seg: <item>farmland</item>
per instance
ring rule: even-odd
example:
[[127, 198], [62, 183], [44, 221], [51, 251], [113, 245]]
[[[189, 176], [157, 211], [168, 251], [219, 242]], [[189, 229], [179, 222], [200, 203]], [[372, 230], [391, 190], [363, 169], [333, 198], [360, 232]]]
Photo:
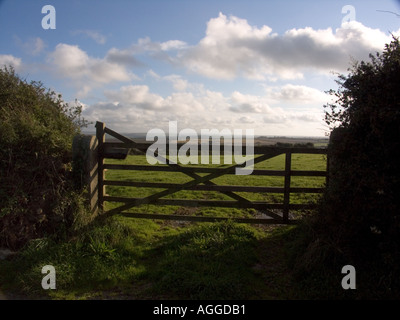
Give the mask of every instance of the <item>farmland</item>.
[[[171, 183], [184, 184], [192, 179], [183, 173], [170, 172], [144, 171], [111, 170], [106, 173], [106, 180], [145, 182]], [[231, 185], [269, 187], [283, 187], [284, 183], [284, 177], [280, 176], [232, 175], [225, 175], [212, 180], [219, 185]], [[322, 171], [326, 170], [326, 156], [322, 155], [308, 154], [292, 154], [292, 170], [315, 170]], [[161, 189], [117, 186], [107, 186], [106, 189], [107, 194], [117, 197], [146, 197], [156, 192], [163, 191]], [[217, 200], [230, 200], [229, 197], [221, 193], [209, 191], [182, 190], [167, 197], [178, 199]], [[244, 217], [254, 214], [258, 214], [252, 209], [241, 209], [231, 208], [227, 209], [219, 208], [191, 208], [190, 210], [198, 215], [206, 215], [212, 213], [219, 215], [233, 217]], [[265, 201], [271, 203], [281, 203], [283, 200], [283, 193], [261, 193], [237, 192], [237, 194], [251, 201]], [[291, 187], [310, 187], [314, 188], [323, 187], [326, 179], [322, 177], [302, 177], [294, 176], [291, 181]], [[276, 170], [284, 170], [285, 160], [285, 154], [280, 155], [255, 165], [255, 169]], [[161, 213], [179, 213], [186, 208], [174, 207], [169, 208], [152, 205], [148, 205], [132, 209], [132, 212]], [[114, 160], [108, 159], [107, 163], [114, 164], [147, 165], [146, 156], [129, 156], [124, 160]], [[315, 201], [319, 196], [315, 194], [301, 194], [295, 193], [291, 195], [291, 203], [305, 203]], [[195, 165], [199, 167], [217, 167], [221, 168], [229, 166], [224, 164], [214, 165]], [[115, 203], [106, 205], [106, 210], [115, 207]], [[220, 161], [220, 163], [223, 163], [222, 155]]]

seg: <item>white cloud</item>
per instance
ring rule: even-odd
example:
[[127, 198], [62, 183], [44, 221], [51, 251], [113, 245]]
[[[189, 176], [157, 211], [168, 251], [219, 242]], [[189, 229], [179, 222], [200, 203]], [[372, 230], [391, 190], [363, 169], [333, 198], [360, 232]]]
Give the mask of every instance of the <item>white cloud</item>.
[[94, 87], [114, 82], [125, 82], [137, 78], [134, 74], [130, 73], [123, 65], [103, 59], [89, 57], [87, 53], [79, 48], [78, 46], [59, 43], [55, 50], [48, 55], [48, 61], [53, 67], [54, 72], [59, 76], [73, 80], [74, 85], [79, 88], [82, 95], [86, 94]]
[[148, 37], [144, 37], [146, 38], [142, 38], [138, 39], [137, 44], [132, 45], [131, 48], [135, 53], [142, 53], [148, 51], [158, 51], [162, 50], [161, 48], [161, 44], [156, 42], [152, 42], [150, 38]]
[[230, 111], [241, 113], [267, 113], [271, 112], [271, 109], [267, 102], [265, 98], [257, 96], [243, 94], [237, 91], [232, 93]]
[[311, 113], [307, 113], [301, 112], [303, 113], [301, 113], [300, 112], [296, 114], [296, 113], [291, 116], [291, 119], [298, 120], [306, 122], [320, 122], [322, 119], [322, 117], [320, 117], [316, 114]]
[[237, 121], [237, 122], [245, 124], [254, 124], [255, 122], [256, 121], [252, 118], [247, 116], [242, 116], [244, 117], [240, 117]]
[[155, 72], [155, 71], [151, 69], [147, 71], [146, 74], [153, 78], [157, 80], [160, 80], [162, 77]]
[[79, 78], [84, 76], [89, 73], [89, 56], [77, 46], [73, 45], [62, 44], [58, 44], [54, 52], [49, 55], [49, 61], [55, 65], [56, 69], [61, 75], [72, 78]]
[[109, 62], [118, 64], [122, 65], [133, 66], [138, 66], [142, 65], [142, 63], [136, 59], [131, 51], [126, 49], [124, 50], [120, 50], [115, 48], [111, 48], [107, 53], [107, 54], [105, 59]]
[[90, 38], [99, 44], [105, 44], [106, 42], [106, 36], [105, 36], [98, 32], [93, 30], [77, 30], [72, 33], [74, 34], [82, 34]]
[[179, 75], [173, 74], [174, 75], [165, 76], [164, 79], [171, 82], [172, 83], [175, 90], [180, 91], [184, 91], [187, 89], [188, 85], [188, 81], [184, 79]]
[[206, 108], [198, 97], [189, 92], [176, 92], [178, 93], [173, 93], [168, 98], [167, 96], [166, 101], [168, 109], [173, 110], [176, 112], [181, 112], [188, 113], [195, 112], [195, 113], [204, 111]]
[[225, 97], [221, 92], [206, 90], [200, 90], [200, 97], [199, 99], [204, 106], [207, 111], [214, 115], [217, 114], [221, 114], [219, 113], [224, 112], [229, 109], [230, 105], [229, 98]]
[[160, 44], [161, 50], [166, 51], [173, 50], [177, 50], [186, 48], [187, 46], [186, 42], [185, 42], [178, 40], [170, 40]]
[[22, 65], [21, 58], [14, 57], [13, 55], [0, 55], [0, 68], [2, 68], [5, 66], [7, 67], [11, 65], [14, 69], [18, 70], [21, 66]]
[[146, 76], [147, 75], [154, 79], [158, 81], [164, 81], [168, 83], [172, 84], [173, 89], [180, 92], [185, 91], [188, 89], [194, 89], [199, 86], [195, 84], [190, 83], [180, 75], [176, 74], [172, 74], [164, 76], [158, 74], [153, 70], [151, 69], [146, 72]]
[[139, 130], [146, 131], [155, 127], [168, 130], [168, 121], [178, 121], [179, 129], [188, 128], [199, 130], [205, 128], [211, 129], [215, 128], [220, 129], [251, 128], [263, 133], [276, 134], [298, 132], [302, 125], [304, 133], [311, 134], [314, 129], [321, 126], [322, 118], [320, 108], [309, 108], [287, 109], [280, 107], [271, 107], [266, 96], [249, 95], [236, 91], [227, 97], [220, 92], [205, 90], [194, 92], [174, 92], [165, 96], [152, 92], [147, 85], [128, 85], [115, 90], [104, 91], [106, 101], [96, 103], [85, 107], [83, 115], [89, 120], [94, 121], [98, 120], [105, 121], [111, 128], [115, 128], [123, 132], [130, 132]]
[[40, 38], [38, 37], [32, 40], [32, 53], [33, 55], [37, 55], [41, 53], [44, 49], [45, 48], [45, 44], [43, 40]]
[[266, 87], [267, 96], [271, 102], [276, 102], [280, 103], [285, 102], [289, 102], [293, 104], [318, 104], [322, 105], [328, 102], [330, 98], [327, 94], [317, 89], [302, 85], [287, 84], [280, 87]]
[[18, 46], [26, 53], [30, 55], [36, 56], [43, 52], [46, 46], [45, 42], [39, 37], [33, 38], [29, 38], [27, 41], [23, 42], [18, 36], [14, 36], [14, 40], [17, 46]]
[[299, 111], [295, 112], [285, 111], [281, 109], [276, 109], [269, 114], [268, 114], [263, 117], [263, 122], [268, 123], [283, 124], [290, 125], [295, 122], [321, 123], [322, 117], [320, 117], [314, 112], [303, 112]]
[[285, 123], [288, 119], [288, 117], [284, 114], [270, 114], [263, 117], [264, 124], [265, 123], [270, 124], [281, 124]]
[[105, 91], [105, 95], [109, 100], [114, 101], [123, 105], [133, 106], [140, 109], [153, 110], [161, 109], [163, 107], [163, 103], [164, 99], [160, 96], [156, 94], [149, 92], [149, 87], [145, 85], [130, 85], [121, 87], [118, 91]]
[[221, 79], [233, 79], [237, 77], [243, 77], [251, 79], [266, 79], [271, 78], [291, 79], [302, 78], [306, 70], [323, 72], [332, 71], [345, 71], [350, 65], [350, 56], [359, 61], [368, 59], [368, 54], [384, 50], [384, 44], [391, 41], [391, 36], [377, 29], [369, 28], [356, 21], [346, 23], [334, 31], [330, 28], [317, 30], [309, 27], [305, 28], [288, 30], [282, 35], [275, 34], [270, 27], [264, 26], [260, 28], [250, 25], [246, 20], [232, 16], [228, 17], [220, 13], [218, 17], [211, 19], [208, 23], [205, 37], [195, 46], [188, 49], [180, 56], [184, 65], [193, 72], [212, 78]]
[[[139, 38], [137, 42], [129, 47], [127, 50], [135, 54], [142, 54], [148, 52], [155, 54], [162, 54], [162, 53], [166, 54], [167, 51], [176, 50], [182, 50], [188, 48], [188, 46], [186, 42], [179, 40], [170, 40], [163, 42], [155, 42], [150, 39], [150, 37], [143, 38]], [[163, 57], [166, 55], [162, 55]]]
[[[296, 105], [299, 103], [298, 99], [303, 99], [306, 101], [310, 101], [319, 96], [320, 92], [315, 89], [303, 86], [286, 85], [282, 87], [280, 91], [274, 92], [275, 96], [274, 99], [281, 99], [279, 100], [271, 100], [271, 98], [267, 96], [259, 96], [244, 94], [236, 91], [231, 95], [229, 111], [242, 114], [244, 115], [238, 120], [239, 123], [248, 124], [255, 124], [255, 119], [262, 119], [263, 123], [281, 125], [287, 128], [291, 126], [295, 123], [309, 123], [320, 124], [322, 119], [321, 111], [320, 108], [302, 108], [290, 109], [279, 107], [275, 107], [271, 106], [270, 102], [279, 102], [280, 105], [285, 104], [286, 100], [290, 102], [295, 101]], [[314, 98], [308, 98], [306, 94], [313, 94]]]
[[174, 92], [165, 98], [157, 94], [150, 92], [149, 86], [143, 85], [130, 85], [128, 86], [124, 86], [117, 90], [113, 91], [109, 90], [104, 93], [107, 99], [116, 103], [143, 110], [156, 110], [159, 112], [166, 112], [174, 114], [180, 114], [200, 111], [204, 110], [204, 106], [200, 99], [189, 92]]

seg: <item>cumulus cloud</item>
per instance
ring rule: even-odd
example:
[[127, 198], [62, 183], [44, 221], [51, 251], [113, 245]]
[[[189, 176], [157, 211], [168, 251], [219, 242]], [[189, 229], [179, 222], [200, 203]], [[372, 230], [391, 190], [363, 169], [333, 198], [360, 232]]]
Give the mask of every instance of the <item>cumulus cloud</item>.
[[187, 89], [188, 85], [188, 81], [184, 79], [179, 75], [173, 74], [174, 75], [165, 76], [164, 79], [172, 83], [175, 90], [180, 91], [184, 91]]
[[165, 51], [174, 50], [184, 49], [187, 48], [187, 44], [185, 42], [178, 40], [170, 40], [160, 44], [160, 46], [161, 50]]
[[318, 104], [322, 104], [326, 103], [329, 99], [329, 95], [317, 89], [302, 85], [287, 84], [280, 87], [267, 87], [266, 90], [268, 98], [275, 102], [289, 102], [295, 104], [311, 104], [309, 103]]
[[1, 55], [0, 53], [0, 68], [7, 66], [7, 67], [11, 65], [13, 67], [17, 70], [21, 67], [22, 63], [21, 59], [13, 56], [14, 55]]
[[54, 68], [53, 69], [59, 76], [73, 80], [75, 85], [81, 87], [80, 94], [84, 95], [88, 93], [93, 87], [114, 82], [120, 82], [129, 81], [138, 77], [126, 70], [125, 66], [109, 60], [106, 58], [101, 59], [88, 56], [88, 54], [75, 45], [61, 44], [57, 45], [54, 51], [49, 54], [48, 61]]
[[156, 94], [151, 93], [148, 86], [144, 85], [130, 85], [128, 86], [122, 86], [119, 90], [115, 91], [105, 91], [105, 95], [109, 100], [114, 101], [123, 105], [134, 106], [140, 109], [153, 110], [161, 109], [163, 106], [163, 98]]
[[188, 46], [186, 42], [179, 40], [170, 40], [163, 42], [156, 42], [152, 41], [150, 37], [144, 37], [146, 38], [141, 38], [135, 43], [130, 46], [127, 50], [135, 54], [140, 54], [148, 52], [155, 54], [169, 51], [174, 50], [182, 50], [188, 48]]
[[321, 117], [315, 113], [298, 112], [300, 111], [295, 112], [285, 111], [281, 109], [275, 109], [271, 113], [264, 116], [263, 119], [264, 123], [283, 124], [288, 124], [293, 123], [293, 121], [297, 122], [302, 121], [300, 122], [317, 123], [321, 123], [322, 117]]
[[[108, 90], [104, 91], [105, 101], [95, 103], [85, 107], [83, 116], [91, 121], [95, 121], [105, 119], [111, 125], [115, 124], [118, 128], [126, 127], [129, 132], [128, 127], [145, 128], [153, 128], [157, 126], [168, 124], [168, 121], [179, 121], [179, 126], [197, 129], [214, 127], [226, 123], [230, 123], [233, 121], [225, 115], [231, 113], [228, 109], [230, 105], [229, 98], [225, 97], [222, 93], [209, 90], [194, 90], [193, 92], [183, 91], [176, 91], [164, 96], [154, 92], [146, 85], [125, 85], [116, 90]], [[171, 77], [171, 79], [166, 76], [168, 81], [176, 80], [176, 77]], [[188, 83], [188, 87], [192, 88], [195, 87]]]
[[125, 65], [130, 66], [139, 66], [143, 65], [140, 61], [136, 59], [131, 51], [126, 49], [122, 50], [117, 49], [115, 48], [111, 48], [107, 53], [106, 58], [105, 58], [108, 62]]
[[154, 110], [178, 114], [202, 111], [205, 108], [201, 98], [196, 96], [190, 92], [174, 92], [165, 97], [151, 92], [147, 85], [131, 85], [122, 87], [118, 90], [109, 90], [104, 93], [107, 98], [115, 103], [143, 110]]
[[282, 79], [289, 79], [302, 78], [306, 70], [321, 71], [345, 71], [349, 66], [350, 57], [359, 60], [366, 60], [370, 52], [380, 51], [384, 48], [384, 44], [390, 42], [391, 37], [380, 30], [367, 27], [356, 21], [347, 22], [334, 31], [330, 28], [315, 30], [309, 27], [289, 30], [281, 35], [272, 32], [271, 28], [267, 26], [258, 27], [252, 26], [244, 19], [232, 16], [228, 17], [220, 13], [218, 17], [208, 21], [205, 37], [197, 45], [187, 49], [181, 56], [182, 61], [187, 68], [194, 72], [211, 78], [224, 79], [232, 79], [236, 77], [243, 77], [251, 79], [266, 79], [270, 77], [278, 77]]
[[243, 94], [237, 91], [232, 93], [231, 100], [231, 105], [229, 109], [231, 111], [239, 113], [270, 113], [271, 109], [266, 100], [262, 97], [251, 95]]
[[84, 116], [92, 121], [105, 119], [110, 125], [127, 132], [133, 128], [149, 128], [159, 127], [165, 130], [168, 126], [168, 121], [178, 121], [180, 129], [186, 127], [198, 130], [204, 128], [231, 128], [257, 128], [263, 131], [270, 130], [274, 134], [283, 130], [289, 132], [294, 128], [299, 131], [299, 125], [307, 124], [306, 128], [314, 128], [320, 126], [322, 118], [321, 110], [312, 108], [288, 109], [280, 107], [273, 107], [269, 105], [266, 96], [249, 95], [236, 91], [229, 96], [226, 96], [220, 92], [205, 90], [201, 90], [197, 92], [174, 92], [165, 96], [152, 92], [147, 85], [128, 85], [115, 90], [108, 90], [104, 92], [106, 101], [96, 103], [85, 107]]
[[[321, 112], [319, 109], [306, 109], [302, 108], [295, 110], [279, 107], [275, 107], [270, 104], [270, 102], [277, 102], [266, 96], [259, 96], [244, 94], [236, 91], [231, 95], [230, 102], [229, 111], [244, 114], [239, 120], [238, 123], [254, 123], [254, 118], [262, 119], [263, 123], [272, 124], [291, 125], [295, 121], [297, 122], [320, 123], [322, 119]], [[297, 104], [299, 99], [305, 99], [309, 102], [309, 98], [305, 95], [308, 93], [316, 95], [321, 92], [315, 89], [303, 86], [286, 85], [276, 92], [273, 93], [276, 94], [275, 99], [281, 99], [279, 104], [283, 104], [285, 99], [290, 101], [295, 100]]]
[[237, 122], [245, 124], [254, 124], [255, 122], [256, 121], [252, 118], [247, 116], [242, 116], [244, 117], [240, 117], [237, 121]]
[[269, 114], [263, 117], [263, 119], [264, 123], [271, 124], [281, 124], [285, 123], [288, 119], [287, 115], [283, 114], [273, 113], [275, 114]]

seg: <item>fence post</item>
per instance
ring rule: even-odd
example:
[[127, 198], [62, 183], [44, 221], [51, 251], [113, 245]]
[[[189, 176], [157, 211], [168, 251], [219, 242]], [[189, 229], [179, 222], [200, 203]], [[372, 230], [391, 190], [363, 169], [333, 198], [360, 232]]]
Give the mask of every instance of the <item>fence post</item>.
[[284, 190], [284, 201], [283, 218], [284, 222], [287, 222], [289, 218], [289, 214], [290, 196], [291, 173], [291, 164], [292, 152], [290, 151], [286, 151], [285, 156], [285, 169]]
[[87, 187], [88, 197], [88, 201], [91, 213], [95, 215], [98, 213], [98, 172], [97, 158], [98, 150], [98, 142], [96, 136], [86, 135], [78, 135], [74, 137], [72, 146], [73, 152], [73, 170], [75, 182], [78, 184], [80, 188]]
[[105, 133], [105, 124], [102, 122], [96, 122], [96, 135], [98, 142], [98, 151], [97, 155], [98, 171], [98, 205], [100, 212], [103, 212], [104, 207], [103, 204], [103, 200], [105, 192], [104, 179], [104, 159], [103, 155], [104, 151]]

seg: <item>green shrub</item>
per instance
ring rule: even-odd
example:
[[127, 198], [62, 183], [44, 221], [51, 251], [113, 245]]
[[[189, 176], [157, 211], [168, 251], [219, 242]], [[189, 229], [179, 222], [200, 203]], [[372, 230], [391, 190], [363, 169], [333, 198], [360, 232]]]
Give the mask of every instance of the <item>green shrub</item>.
[[60, 234], [66, 231], [73, 223], [75, 219], [74, 214], [82, 209], [81, 198], [78, 192], [71, 187], [71, 151], [73, 136], [80, 132], [80, 126], [86, 122], [80, 118], [81, 109], [79, 105], [71, 106], [64, 102], [61, 96], [50, 90], [46, 90], [40, 82], [34, 82], [28, 83], [19, 77], [12, 68], [0, 69], [0, 245], [5, 245], [12, 248], [17, 248], [23, 245], [27, 240], [49, 234]]
[[[328, 253], [330, 261], [352, 264], [367, 278], [364, 283], [370, 283], [371, 287], [363, 289], [371, 292], [365, 295], [369, 297], [378, 292], [381, 297], [391, 297], [400, 296], [400, 196], [400, 168], [398, 164], [400, 156], [400, 47], [398, 39], [394, 39], [385, 49], [382, 54], [370, 55], [371, 61], [356, 63], [348, 76], [341, 75], [338, 81], [339, 89], [330, 93], [338, 98], [335, 103], [326, 105], [326, 124], [336, 126], [332, 133], [328, 149], [328, 155], [330, 160], [329, 181], [319, 215], [315, 219], [312, 227], [314, 234], [310, 241], [319, 242], [318, 248], [311, 248], [316, 252], [324, 251], [324, 256]], [[325, 263], [320, 259], [314, 259], [314, 264]], [[310, 256], [309, 250], [302, 257]], [[339, 265], [334, 265], [337, 273]]]
[[329, 149], [329, 155], [332, 161], [330, 186], [327, 195], [327, 206], [330, 202], [337, 212], [341, 208], [339, 212], [332, 213], [337, 222], [345, 225], [351, 232], [343, 231], [344, 235], [355, 247], [357, 251], [363, 250], [366, 243], [370, 244], [370, 240], [381, 245], [385, 243], [388, 248], [399, 250], [400, 228], [399, 193], [400, 189], [400, 169], [398, 165], [400, 154], [400, 143], [398, 138], [400, 134], [400, 47], [398, 39], [394, 39], [386, 48], [383, 54], [371, 55], [371, 62], [362, 62], [355, 65], [351, 75], [342, 78], [339, 82], [341, 88], [337, 93], [339, 98], [336, 105], [331, 105], [331, 112], [326, 113], [327, 122], [337, 121], [341, 124], [333, 133]]

